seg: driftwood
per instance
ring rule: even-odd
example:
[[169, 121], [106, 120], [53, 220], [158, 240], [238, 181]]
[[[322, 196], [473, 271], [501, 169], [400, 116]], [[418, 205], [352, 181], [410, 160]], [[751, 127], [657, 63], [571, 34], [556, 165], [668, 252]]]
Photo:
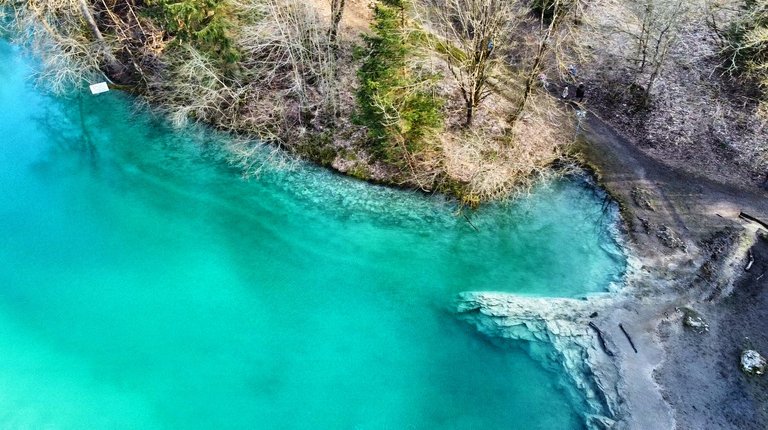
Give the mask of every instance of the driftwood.
[[632, 339], [621, 323], [618, 324], [619, 327], [626, 337], [635, 353], [638, 353], [638, 351], [634, 344], [633, 340]]
[[768, 223], [748, 214], [744, 213], [745, 212], [740, 212], [739, 215], [740, 218], [753, 222], [754, 222], [762, 226], [767, 229], [768, 229]]
[[602, 349], [608, 356], [613, 357], [614, 353], [608, 349], [607, 345], [602, 332], [594, 323], [590, 321], [589, 323], [589, 327], [591, 327], [596, 333], [600, 344]]

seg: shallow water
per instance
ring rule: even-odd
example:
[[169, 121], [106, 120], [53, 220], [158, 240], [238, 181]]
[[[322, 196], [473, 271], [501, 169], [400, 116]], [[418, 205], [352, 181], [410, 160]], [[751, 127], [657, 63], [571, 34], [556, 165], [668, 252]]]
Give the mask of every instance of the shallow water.
[[456, 293], [467, 290], [496, 290], [549, 296], [577, 296], [604, 290], [619, 279], [626, 262], [609, 231], [616, 215], [593, 189], [576, 180], [542, 186], [533, 196], [514, 205], [486, 206], [472, 216], [473, 229], [446, 200], [368, 185], [304, 165], [290, 171], [267, 171], [256, 180], [245, 181], [222, 160], [211, 135], [176, 134], [145, 114], [131, 112], [129, 100], [116, 92], [94, 97], [84, 93], [65, 100], [47, 97], [29, 83], [30, 65], [15, 48], [0, 43], [0, 388], [0, 428], [101, 429], [580, 429], [580, 407], [561, 380], [516, 348], [499, 348], [454, 318], [449, 310]]

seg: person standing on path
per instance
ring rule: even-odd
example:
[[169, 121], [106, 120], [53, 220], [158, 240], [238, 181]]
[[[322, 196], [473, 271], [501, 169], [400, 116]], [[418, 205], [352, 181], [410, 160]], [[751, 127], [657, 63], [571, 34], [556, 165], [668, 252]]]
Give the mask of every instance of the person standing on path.
[[582, 83], [579, 83], [576, 89], [576, 99], [578, 103], [582, 103], [584, 99], [585, 95], [585, 85], [582, 81]]

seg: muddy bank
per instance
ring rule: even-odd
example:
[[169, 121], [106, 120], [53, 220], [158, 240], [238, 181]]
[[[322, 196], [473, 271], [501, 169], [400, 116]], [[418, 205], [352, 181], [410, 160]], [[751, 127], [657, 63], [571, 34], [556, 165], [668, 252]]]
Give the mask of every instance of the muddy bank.
[[[767, 429], [765, 377], [747, 377], [739, 370], [739, 349], [746, 346], [768, 353], [768, 319], [762, 315], [768, 300], [768, 275], [760, 276], [768, 263], [765, 239], [758, 240], [763, 225], [738, 216], [744, 212], [759, 220], [768, 220], [768, 193], [763, 189], [718, 182], [673, 168], [639, 150], [637, 146], [590, 112], [582, 122], [581, 138], [574, 154], [595, 171], [600, 184], [620, 204], [629, 250], [633, 261], [622, 289], [612, 294], [578, 301], [520, 299], [503, 294], [473, 293], [460, 297], [459, 312], [482, 332], [497, 337], [552, 344], [564, 371], [587, 397], [595, 417], [585, 419], [591, 428], [639, 429], [740, 428]], [[701, 314], [711, 330], [703, 334], [683, 325], [686, 308]], [[754, 265], [745, 273], [748, 251], [753, 247]], [[534, 335], [521, 335], [521, 328], [529, 329]]]
[[662, 385], [665, 398], [672, 406], [680, 428], [725, 429], [768, 429], [768, 378], [748, 375], [738, 370], [738, 358], [745, 348], [754, 348], [766, 354], [768, 346], [768, 286], [765, 278], [768, 271], [768, 238], [762, 236], [752, 248], [754, 262], [749, 271], [742, 274], [734, 285], [732, 293], [724, 299], [709, 301], [692, 301], [691, 305], [708, 326], [708, 330], [695, 330], [682, 324], [683, 312], [677, 312], [660, 324], [659, 336], [666, 348], [666, 360], [657, 373], [657, 378]]
[[[746, 376], [739, 370], [738, 359], [742, 349], [748, 346], [763, 352], [768, 351], [768, 319], [764, 317], [765, 298], [768, 293], [768, 279], [762, 275], [766, 263], [765, 240], [757, 238], [764, 226], [739, 216], [742, 212], [760, 220], [768, 220], [768, 192], [758, 187], [747, 189], [737, 185], [717, 182], [672, 168], [638, 150], [634, 144], [617, 133], [596, 116], [589, 115], [580, 150], [586, 161], [594, 165], [600, 174], [602, 184], [622, 205], [633, 251], [642, 263], [644, 272], [626, 292], [633, 309], [624, 317], [616, 310], [613, 319], [636, 320], [635, 336], [648, 342], [653, 355], [644, 360], [642, 348], [636, 355], [619, 356], [617, 363], [622, 381], [631, 381], [652, 376], [678, 428], [763, 429], [768, 427], [764, 378]], [[639, 418], [655, 412], [643, 401], [633, 401], [634, 387], [626, 383], [628, 426], [638, 428]], [[709, 332], [701, 334], [683, 325], [684, 307], [700, 312], [709, 326]], [[634, 368], [633, 362], [654, 362], [652, 372], [639, 375]], [[745, 272], [750, 248], [754, 262], [749, 272]], [[670, 428], [658, 423], [654, 428]]]

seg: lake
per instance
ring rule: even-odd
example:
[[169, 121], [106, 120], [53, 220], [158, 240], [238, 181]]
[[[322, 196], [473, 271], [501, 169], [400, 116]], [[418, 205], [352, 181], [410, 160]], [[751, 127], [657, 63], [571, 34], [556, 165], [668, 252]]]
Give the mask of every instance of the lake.
[[0, 42], [0, 385], [0, 429], [582, 429], [582, 405], [563, 379], [513, 345], [501, 347], [456, 318], [451, 309], [457, 292], [472, 290], [507, 291], [527, 295], [574, 297], [604, 291], [620, 281], [626, 262], [613, 232], [619, 215], [600, 193], [579, 177], [541, 185], [530, 197], [508, 204], [487, 205], [463, 218], [451, 200], [374, 186], [301, 163], [291, 169], [265, 169], [260, 176], [246, 180], [226, 160], [220, 143], [227, 138], [199, 130], [178, 131], [165, 126], [162, 119], [136, 109], [128, 96], [114, 92], [92, 97], [86, 88], [67, 97], [52, 97], [35, 87], [30, 77], [35, 65], [16, 48]]

